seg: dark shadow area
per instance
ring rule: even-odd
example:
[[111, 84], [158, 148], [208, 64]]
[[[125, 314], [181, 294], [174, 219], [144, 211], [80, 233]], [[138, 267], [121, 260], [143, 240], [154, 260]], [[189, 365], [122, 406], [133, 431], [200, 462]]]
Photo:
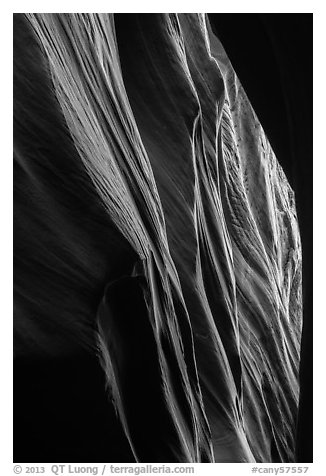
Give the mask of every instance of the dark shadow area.
[[80, 354], [70, 358], [15, 361], [14, 367], [14, 434], [15, 438], [13, 462], [37, 462], [41, 463], [60, 462], [65, 463], [72, 462], [131, 462], [135, 461], [117, 418], [113, 407], [105, 390], [104, 375], [97, 358], [81, 352]]

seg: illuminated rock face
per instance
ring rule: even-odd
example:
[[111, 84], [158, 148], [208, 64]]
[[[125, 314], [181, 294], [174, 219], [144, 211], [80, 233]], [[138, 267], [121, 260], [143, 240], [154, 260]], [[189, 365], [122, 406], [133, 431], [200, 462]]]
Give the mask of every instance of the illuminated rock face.
[[32, 14], [16, 17], [15, 76], [15, 228], [16, 280], [15, 284], [17, 355], [52, 356], [73, 355], [82, 344], [90, 353], [98, 352], [106, 374], [109, 393], [134, 460], [145, 462], [248, 462], [293, 461], [295, 424], [298, 402], [298, 376], [301, 327], [301, 248], [293, 193], [219, 40], [212, 34], [206, 16], [191, 14], [133, 15]]

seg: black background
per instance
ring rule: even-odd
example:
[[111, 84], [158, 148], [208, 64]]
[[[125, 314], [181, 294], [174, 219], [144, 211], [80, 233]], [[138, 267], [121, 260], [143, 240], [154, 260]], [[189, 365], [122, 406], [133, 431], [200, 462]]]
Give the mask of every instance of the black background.
[[[312, 462], [312, 456], [312, 14], [209, 14], [212, 26], [223, 45], [265, 130], [278, 159], [296, 193], [297, 206], [303, 246], [304, 280], [304, 321], [301, 372], [301, 393], [297, 435], [297, 446], [298, 462]], [[132, 456], [115, 420], [113, 409], [107, 405], [107, 397], [104, 391], [104, 377], [96, 359], [84, 354], [68, 361], [16, 362], [14, 369], [14, 462], [65, 462], [106, 461], [109, 453], [113, 462], [132, 461]]]

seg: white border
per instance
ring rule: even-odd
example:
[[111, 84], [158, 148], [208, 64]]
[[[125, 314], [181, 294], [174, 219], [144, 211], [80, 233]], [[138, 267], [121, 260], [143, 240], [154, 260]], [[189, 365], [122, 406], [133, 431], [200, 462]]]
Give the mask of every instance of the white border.
[[[314, 254], [315, 258], [314, 263], [314, 463], [307, 474], [325, 474], [325, 468], [321, 468], [326, 455], [325, 440], [325, 413], [326, 388], [325, 383], [326, 317], [324, 297], [326, 293], [325, 262], [326, 219], [325, 201], [326, 155], [325, 148], [326, 124], [325, 85], [326, 81], [325, 60], [326, 39], [325, 35], [326, 27], [325, 8], [322, 1], [284, 1], [262, 2], [242, 0], [235, 2], [183, 2], [177, 1], [151, 2], [90, 2], [40, 2], [12, 2], [2, 9], [0, 34], [1, 54], [1, 104], [2, 108], [1, 123], [1, 157], [2, 163], [1, 206], [1, 292], [0, 373], [1, 377], [0, 398], [0, 472], [5, 475], [12, 474], [12, 165], [11, 161], [12, 151], [12, 12], [20, 12], [67, 11], [100, 12], [109, 10], [115, 12], [156, 12], [165, 11], [233, 13], [272, 12], [279, 13], [314, 12]], [[251, 474], [250, 465], [220, 464], [218, 469], [213, 465], [202, 465], [200, 473], [237, 474]], [[264, 467], [279, 466], [281, 465], [260, 465]]]

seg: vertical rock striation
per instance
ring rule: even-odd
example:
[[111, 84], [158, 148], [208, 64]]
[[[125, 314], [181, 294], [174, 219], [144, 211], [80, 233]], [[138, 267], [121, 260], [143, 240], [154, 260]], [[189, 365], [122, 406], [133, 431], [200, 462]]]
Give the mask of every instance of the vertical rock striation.
[[204, 14], [31, 14], [17, 17], [15, 39], [15, 197], [16, 312], [17, 356], [69, 355], [81, 344], [91, 352], [98, 352], [107, 378], [107, 387], [135, 462], [293, 462], [295, 425], [298, 402], [298, 374], [302, 308], [301, 285], [301, 249], [294, 195], [219, 40], [213, 34]]

